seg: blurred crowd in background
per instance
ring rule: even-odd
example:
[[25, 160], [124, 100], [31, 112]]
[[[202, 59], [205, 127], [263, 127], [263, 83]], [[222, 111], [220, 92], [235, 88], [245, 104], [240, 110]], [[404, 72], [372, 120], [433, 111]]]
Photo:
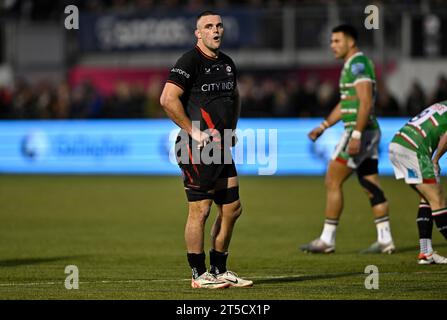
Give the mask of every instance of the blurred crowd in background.
[[[111, 11], [123, 13], [136, 10], [140, 11], [153, 10], [161, 11], [182, 10], [195, 12], [202, 9], [212, 8], [219, 10], [225, 9], [231, 7], [235, 7], [255, 9], [270, 9], [281, 8], [285, 6], [296, 6], [322, 4], [329, 4], [335, 0], [62, 0], [58, 1], [50, 0], [6, 0], [3, 6], [6, 7], [8, 14], [16, 18], [21, 18], [35, 20], [40, 20], [59, 19], [61, 10], [67, 5], [76, 5], [82, 12], [101, 13]], [[418, 5], [427, 0], [387, 0], [387, 4], [400, 3], [404, 2], [407, 5]], [[352, 5], [354, 1], [357, 5], [370, 4], [371, 0], [336, 0], [341, 5]], [[433, 8], [444, 5], [446, 0], [429, 0], [430, 4]]]
[[[0, 87], [0, 119], [72, 119], [161, 118], [167, 116], [159, 104], [159, 99], [165, 79], [156, 77], [146, 85], [130, 82], [118, 81], [112, 94], [104, 95], [92, 82], [87, 80], [74, 86], [66, 82], [56, 83], [51, 80], [30, 81], [18, 78], [12, 85]], [[303, 79], [298, 79], [299, 70], [293, 74], [251, 70], [240, 70], [238, 84], [242, 100], [242, 117], [317, 117], [326, 116], [339, 100], [338, 83], [324, 77], [310, 76]], [[22, 22], [39, 21], [35, 24], [47, 22], [41, 20], [61, 20], [66, 5], [77, 5], [80, 11], [94, 13], [117, 12], [121, 13], [159, 10], [169, 12], [177, 10], [196, 12], [210, 8], [220, 10], [226, 7], [269, 8], [282, 8], [289, 5], [294, 6], [336, 3], [343, 9], [352, 4], [368, 4], [370, 0], [236, 0], [59, 0], [7, 0], [0, 3], [0, 19]], [[439, 74], [436, 86], [428, 87], [414, 79], [410, 89], [398, 100], [388, 89], [382, 81], [377, 81], [377, 92], [375, 111], [378, 116], [409, 116], [414, 115], [433, 102], [447, 100], [447, 75]], [[399, 3], [402, 10], [408, 5], [429, 4], [434, 13], [439, 6], [445, 9], [446, 0], [389, 0], [387, 4]], [[306, 22], [307, 29], [303, 27], [305, 38], [309, 38], [305, 30], [315, 30], [321, 24], [320, 13], [326, 11], [315, 11], [319, 14]], [[292, 33], [301, 47], [306, 44], [306, 40]], [[419, 47], [422, 40], [416, 37], [413, 42]], [[399, 10], [399, 16], [390, 16], [389, 20], [394, 21], [401, 15]], [[18, 66], [18, 59], [10, 59], [9, 63], [15, 62]], [[392, 23], [387, 30], [397, 29]], [[438, 38], [439, 44], [445, 43], [444, 39]], [[21, 74], [26, 74], [26, 62]], [[27, 35], [28, 30], [24, 30], [20, 35]], [[13, 48], [15, 40], [8, 43]], [[16, 47], [19, 53], [24, 47]], [[398, 33], [390, 39], [399, 38]], [[283, 39], [275, 33], [275, 38]], [[400, 41], [395, 47], [400, 49]], [[0, 36], [0, 55], [2, 41]], [[321, 47], [322, 51], [328, 49]]]
[[[118, 118], [159, 118], [166, 117], [165, 113], [159, 103], [160, 94], [164, 84], [164, 79], [157, 78], [145, 87], [141, 85], [122, 82], [117, 84], [113, 94], [106, 96], [101, 94], [90, 81], [85, 81], [75, 87], [71, 88], [68, 83], [53, 84], [48, 81], [41, 81], [32, 85], [23, 80], [17, 80], [12, 88], [0, 87], [0, 118], [5, 119], [92, 119], [105, 118], [109, 119]], [[339, 95], [337, 84], [313, 77], [309, 77], [304, 83], [299, 83], [295, 77], [286, 77], [282, 78], [250, 73], [241, 73], [238, 84], [242, 100], [242, 117], [317, 117], [326, 116], [339, 100]], [[411, 116], [416, 114], [431, 103], [440, 101], [447, 100], [447, 79], [446, 75], [439, 75], [437, 86], [426, 92], [420, 83], [415, 79], [405, 102], [400, 104], [380, 80], [377, 84], [377, 93], [375, 111], [378, 116]]]

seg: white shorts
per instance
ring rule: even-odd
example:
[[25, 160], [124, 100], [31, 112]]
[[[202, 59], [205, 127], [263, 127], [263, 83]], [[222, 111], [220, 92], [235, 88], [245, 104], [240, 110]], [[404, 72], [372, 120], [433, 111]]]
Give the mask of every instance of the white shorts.
[[397, 143], [392, 142], [389, 146], [389, 157], [392, 164], [396, 179], [405, 179], [406, 184], [440, 183], [439, 173], [435, 172], [430, 158], [425, 155], [418, 155], [418, 153], [403, 146]]

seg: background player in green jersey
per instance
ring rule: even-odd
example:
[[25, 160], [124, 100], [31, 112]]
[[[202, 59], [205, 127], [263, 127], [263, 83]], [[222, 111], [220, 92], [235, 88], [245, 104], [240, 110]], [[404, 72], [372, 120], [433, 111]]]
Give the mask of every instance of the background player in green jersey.
[[440, 181], [440, 173], [439, 160], [447, 150], [447, 101], [443, 101], [427, 108], [413, 118], [394, 136], [389, 148], [389, 154], [394, 170], [396, 179], [404, 179], [420, 196], [420, 201], [417, 220], [420, 244], [420, 253], [418, 259], [418, 264], [447, 264], [447, 259], [434, 252], [432, 246], [432, 228], [434, 219], [439, 230], [447, 240], [447, 207]]
[[351, 25], [340, 25], [332, 30], [331, 43], [331, 48], [336, 58], [344, 60], [344, 66], [341, 73], [340, 82], [340, 101], [321, 125], [310, 132], [308, 137], [314, 142], [329, 127], [342, 120], [345, 127], [345, 131], [337, 147], [329, 164], [326, 176], [326, 205], [325, 214], [326, 218], [323, 230], [320, 237], [301, 247], [302, 251], [318, 253], [330, 253], [335, 251], [335, 244], [336, 230], [343, 208], [343, 194], [342, 187], [345, 180], [356, 170], [359, 182], [369, 197], [377, 228], [378, 240], [364, 252], [379, 253], [392, 253], [395, 249], [391, 233], [388, 212], [388, 203], [380, 186], [378, 176], [378, 146], [380, 139], [380, 129], [373, 113], [375, 94], [375, 75], [373, 63], [357, 48], [357, 32]]

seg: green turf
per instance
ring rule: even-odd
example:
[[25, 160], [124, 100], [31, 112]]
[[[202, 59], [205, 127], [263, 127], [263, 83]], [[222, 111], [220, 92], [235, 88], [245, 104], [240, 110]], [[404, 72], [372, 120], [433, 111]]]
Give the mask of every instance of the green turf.
[[[337, 234], [337, 253], [330, 255], [310, 255], [298, 252], [298, 246], [318, 236], [322, 228], [324, 201], [323, 179], [319, 177], [241, 177], [241, 197], [244, 207], [244, 212], [237, 224], [230, 249], [229, 266], [241, 275], [255, 280], [255, 287], [247, 289], [232, 288], [216, 291], [191, 289], [183, 237], [186, 214], [186, 200], [179, 177], [97, 177], [35, 176], [0, 176], [0, 299], [447, 299], [447, 266], [420, 266], [416, 264], [418, 240], [415, 220], [417, 200], [412, 191], [402, 183], [390, 178], [382, 178], [382, 184], [391, 204], [392, 229], [399, 252], [393, 255], [361, 255], [357, 253], [375, 240], [375, 229], [368, 202], [354, 178], [345, 185], [346, 199], [345, 211]], [[65, 275], [64, 270], [66, 265], [76, 265], [79, 269], [80, 290], [67, 290], [64, 286]], [[368, 265], [376, 265], [380, 270], [379, 290], [366, 290], [364, 269]], [[441, 253], [447, 254], [447, 242], [434, 230], [434, 245]], [[207, 228], [207, 235], [215, 214], [213, 210]]]

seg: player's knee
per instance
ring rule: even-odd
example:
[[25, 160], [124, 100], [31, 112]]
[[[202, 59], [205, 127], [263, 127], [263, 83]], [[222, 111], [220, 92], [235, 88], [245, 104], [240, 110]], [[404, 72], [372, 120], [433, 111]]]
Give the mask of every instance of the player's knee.
[[235, 202], [230, 204], [225, 205], [224, 209], [223, 210], [223, 214], [226, 218], [234, 221], [235, 220], [239, 218], [242, 213], [242, 206], [240, 201], [239, 200]]
[[441, 196], [442, 197], [435, 197], [432, 199], [430, 199], [430, 206], [432, 210], [437, 210], [442, 209], [446, 207], [446, 203], [445, 199]]
[[236, 219], [240, 217], [243, 211], [241, 202], [239, 201], [237, 201], [236, 205], [233, 211], [233, 218]]
[[440, 208], [445, 208], [447, 206], [445, 197], [444, 196], [443, 192], [441, 188], [440, 187], [438, 191], [437, 198], [438, 204]]
[[445, 200], [443, 189], [441, 185], [437, 184], [429, 185], [431, 184], [424, 184], [420, 185], [411, 185], [413, 189], [419, 193], [419, 194], [423, 194], [423, 198], [421, 198], [421, 202], [426, 201], [428, 202], [432, 210], [437, 210], [445, 208], [447, 205], [446, 198]]
[[385, 197], [384, 193], [381, 188], [372, 182], [366, 179], [365, 176], [359, 175], [358, 178], [360, 184], [368, 195], [370, 202], [371, 206], [373, 207], [377, 205], [386, 203], [387, 201]]

